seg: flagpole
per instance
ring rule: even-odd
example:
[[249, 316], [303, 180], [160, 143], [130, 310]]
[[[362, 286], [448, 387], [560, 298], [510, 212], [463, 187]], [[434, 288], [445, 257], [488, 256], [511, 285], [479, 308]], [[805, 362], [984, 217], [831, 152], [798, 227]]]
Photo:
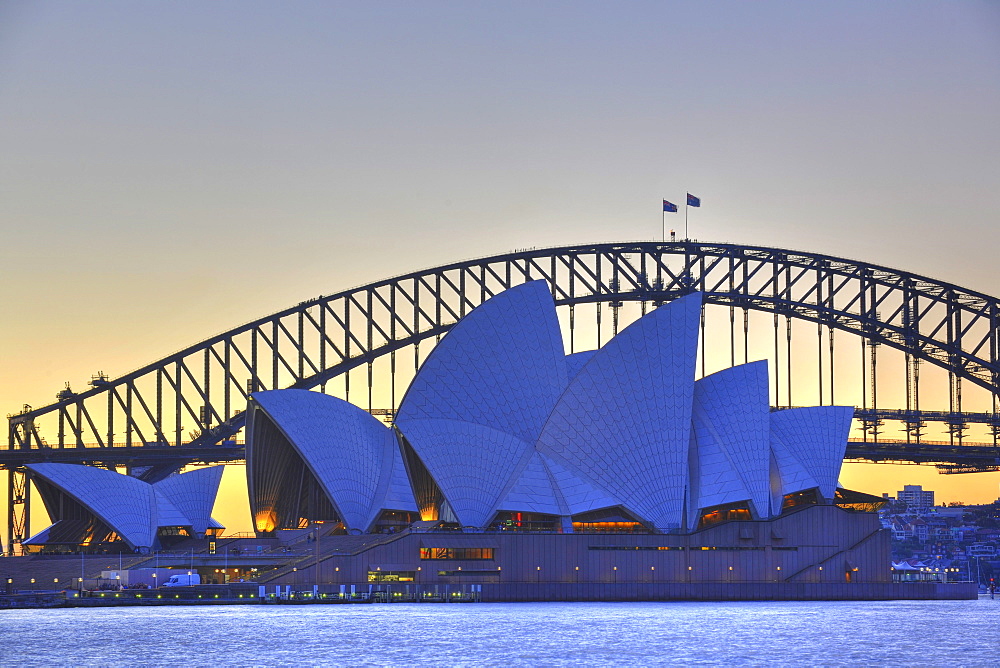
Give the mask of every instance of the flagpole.
[[[665, 209], [661, 213], [661, 243], [665, 242]], [[661, 207], [662, 210], [666, 207]]]
[[689, 241], [688, 228], [688, 199], [686, 195], [685, 200], [685, 241]]

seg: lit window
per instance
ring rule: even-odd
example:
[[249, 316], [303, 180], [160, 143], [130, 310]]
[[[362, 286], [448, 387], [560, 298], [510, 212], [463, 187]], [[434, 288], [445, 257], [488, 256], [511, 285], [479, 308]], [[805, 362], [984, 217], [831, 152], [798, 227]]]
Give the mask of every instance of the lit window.
[[434, 548], [420, 547], [420, 560], [490, 560], [494, 559], [494, 548]]

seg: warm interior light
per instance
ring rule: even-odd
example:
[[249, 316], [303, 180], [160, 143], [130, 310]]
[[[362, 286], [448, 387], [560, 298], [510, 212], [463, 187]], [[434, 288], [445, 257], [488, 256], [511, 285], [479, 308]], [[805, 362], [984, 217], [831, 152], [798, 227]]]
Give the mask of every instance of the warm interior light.
[[574, 521], [572, 524], [574, 529], [574, 533], [591, 533], [614, 532], [642, 532], [645, 528], [640, 522], [578, 522]]
[[262, 510], [255, 515], [254, 522], [258, 531], [263, 532], [271, 532], [275, 530], [277, 523], [277, 513], [273, 510]]
[[738, 504], [737, 507], [724, 507], [705, 512], [701, 516], [698, 524], [698, 528], [703, 528], [710, 525], [725, 521], [738, 520], [747, 521], [753, 519], [748, 507], [738, 507], [744, 504]]

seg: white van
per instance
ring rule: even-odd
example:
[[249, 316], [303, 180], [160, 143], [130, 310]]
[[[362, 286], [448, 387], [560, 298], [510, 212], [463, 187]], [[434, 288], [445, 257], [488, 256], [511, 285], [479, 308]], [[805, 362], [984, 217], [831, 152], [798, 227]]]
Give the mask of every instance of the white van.
[[192, 574], [181, 574], [173, 575], [160, 586], [166, 587], [200, 585], [201, 581], [200, 575], [196, 573]]

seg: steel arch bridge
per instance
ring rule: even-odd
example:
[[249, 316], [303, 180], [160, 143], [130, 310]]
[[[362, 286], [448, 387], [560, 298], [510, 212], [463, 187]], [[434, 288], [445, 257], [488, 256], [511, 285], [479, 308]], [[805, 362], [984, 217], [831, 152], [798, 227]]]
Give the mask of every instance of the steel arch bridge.
[[[494, 294], [527, 280], [547, 280], [568, 331], [570, 350], [598, 347], [630, 317], [694, 291], [704, 292], [705, 312], [714, 309], [728, 328], [729, 365], [750, 359], [752, 321], [767, 320], [775, 409], [794, 405], [802, 384], [793, 392], [792, 360], [801, 347], [802, 325], [810, 324], [816, 379], [809, 389], [812, 403], [833, 403], [843, 391], [836, 374], [846, 335], [860, 347], [852, 352], [861, 383], [853, 401], [863, 438], [849, 446], [848, 458], [933, 464], [952, 472], [1000, 469], [998, 396], [1000, 392], [1000, 299], [926, 277], [859, 261], [787, 249], [689, 241], [613, 243], [522, 250], [419, 271], [310, 300], [217, 335], [118, 378], [94, 377], [85, 391], [61, 390], [54, 404], [10, 414], [7, 446], [0, 445], [0, 466], [8, 470], [8, 535], [11, 547], [26, 537], [30, 505], [25, 464], [45, 460], [129, 467], [133, 474], [152, 481], [188, 463], [239, 461], [244, 449], [235, 439], [244, 424], [243, 408], [250, 392], [278, 388], [331, 389], [376, 413], [391, 416], [397, 402], [397, 377], [410, 378], [435, 342], [470, 310]], [[903, 387], [893, 408], [879, 406], [881, 348], [895, 350], [898, 381]], [[946, 388], [947, 408], [921, 411], [921, 367], [930, 365]], [[980, 412], [963, 412], [963, 383], [985, 395]], [[967, 444], [963, 436], [970, 423], [986, 425], [993, 443]], [[945, 424], [947, 442], [928, 442], [922, 433], [928, 421]], [[880, 438], [884, 421], [901, 422], [905, 438]], [[705, 317], [702, 313], [701, 368], [706, 371]], [[375, 394], [389, 408], [373, 408]]]

